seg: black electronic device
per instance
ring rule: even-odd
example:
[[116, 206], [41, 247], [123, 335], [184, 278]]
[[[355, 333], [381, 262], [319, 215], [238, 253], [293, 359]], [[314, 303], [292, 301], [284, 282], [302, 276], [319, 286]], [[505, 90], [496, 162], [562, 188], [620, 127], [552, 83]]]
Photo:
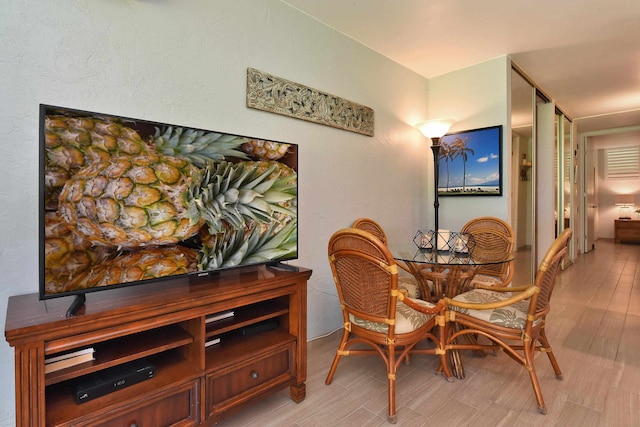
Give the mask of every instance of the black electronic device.
[[78, 380], [74, 389], [74, 396], [77, 403], [80, 404], [151, 378], [155, 376], [155, 366], [144, 359], [140, 359], [132, 362], [127, 363], [103, 370], [83, 377]]
[[260, 333], [275, 329], [279, 326], [278, 320], [274, 319], [269, 319], [264, 321], [244, 327], [241, 329], [243, 336], [251, 336], [256, 335]]

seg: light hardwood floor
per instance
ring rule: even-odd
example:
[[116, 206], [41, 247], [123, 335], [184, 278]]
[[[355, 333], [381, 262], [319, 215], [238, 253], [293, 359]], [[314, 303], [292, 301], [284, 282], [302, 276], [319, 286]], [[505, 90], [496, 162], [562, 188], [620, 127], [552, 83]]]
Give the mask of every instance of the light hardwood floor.
[[[640, 245], [614, 244], [612, 240], [598, 240], [594, 251], [578, 257], [575, 263], [560, 274], [552, 300], [547, 329], [549, 338], [564, 375], [564, 381], [557, 380], [545, 354], [537, 354], [536, 365], [548, 411], [547, 415], [538, 414], [532, 388], [525, 370], [502, 353], [481, 358], [466, 351], [462, 353], [467, 378], [450, 383], [435, 373], [437, 363], [434, 356], [414, 356], [410, 365], [401, 365], [397, 378], [397, 426], [598, 426], [640, 426]], [[376, 357], [347, 357], [342, 359], [331, 385], [325, 385], [324, 381], [339, 341], [341, 330], [328, 336], [308, 343], [308, 375], [306, 400], [298, 404], [290, 400], [286, 391], [275, 394], [218, 424], [226, 426], [387, 426], [386, 379], [384, 364]]]

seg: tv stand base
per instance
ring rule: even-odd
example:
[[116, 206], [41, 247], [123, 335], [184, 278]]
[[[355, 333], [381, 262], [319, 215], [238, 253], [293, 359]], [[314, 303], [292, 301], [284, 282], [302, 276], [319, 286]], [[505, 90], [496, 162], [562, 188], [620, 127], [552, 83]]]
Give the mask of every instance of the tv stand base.
[[86, 301], [86, 298], [85, 294], [79, 294], [75, 296], [73, 301], [70, 306], [66, 312], [66, 316], [67, 318], [72, 317], [83, 307]]
[[299, 268], [298, 267], [280, 262], [271, 262], [267, 264], [268, 267], [273, 268], [289, 271], [298, 272]]

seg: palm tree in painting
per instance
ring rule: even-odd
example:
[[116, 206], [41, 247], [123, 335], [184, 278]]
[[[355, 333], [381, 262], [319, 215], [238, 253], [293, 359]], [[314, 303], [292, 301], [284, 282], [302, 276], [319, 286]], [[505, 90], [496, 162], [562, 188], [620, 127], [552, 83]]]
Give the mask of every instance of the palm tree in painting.
[[456, 151], [456, 156], [463, 158], [463, 182], [462, 191], [465, 192], [466, 190], [466, 164], [469, 155], [475, 155], [474, 150], [468, 147], [468, 137], [466, 137], [464, 141], [460, 138], [456, 138], [452, 145], [452, 150]]
[[441, 146], [440, 153], [440, 159], [445, 159], [446, 177], [446, 192], [450, 191], [449, 190], [450, 176], [449, 169], [449, 163], [453, 161], [458, 155], [457, 151], [455, 150], [453, 146], [445, 142], [443, 142]]

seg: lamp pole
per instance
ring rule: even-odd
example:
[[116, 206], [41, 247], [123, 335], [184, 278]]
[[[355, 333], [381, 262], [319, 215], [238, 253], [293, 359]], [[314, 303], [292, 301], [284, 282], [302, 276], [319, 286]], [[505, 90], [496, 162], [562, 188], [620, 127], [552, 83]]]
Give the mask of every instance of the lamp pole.
[[416, 126], [424, 136], [431, 139], [432, 143], [431, 148], [433, 152], [434, 164], [434, 195], [435, 231], [435, 250], [437, 251], [438, 247], [439, 211], [438, 190], [439, 182], [439, 167], [440, 151], [441, 147], [440, 142], [440, 138], [445, 135], [453, 123], [453, 119], [434, 119], [419, 123]]
[[439, 142], [440, 138], [434, 137], [432, 140], [432, 144], [431, 148], [433, 153], [434, 163], [434, 225], [435, 241], [434, 246], [436, 253], [438, 249], [439, 221], [439, 203], [438, 198], [439, 176], [439, 154], [441, 146]]

